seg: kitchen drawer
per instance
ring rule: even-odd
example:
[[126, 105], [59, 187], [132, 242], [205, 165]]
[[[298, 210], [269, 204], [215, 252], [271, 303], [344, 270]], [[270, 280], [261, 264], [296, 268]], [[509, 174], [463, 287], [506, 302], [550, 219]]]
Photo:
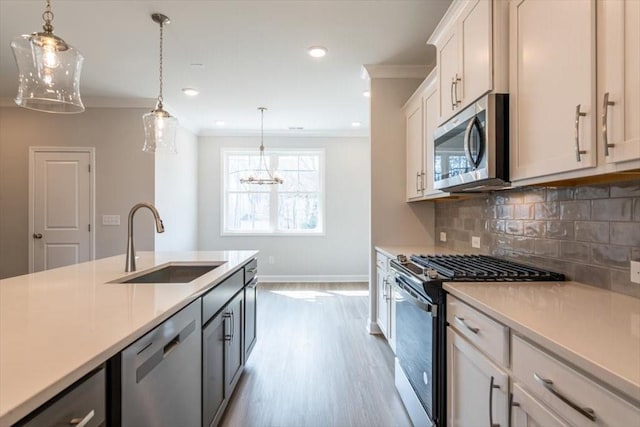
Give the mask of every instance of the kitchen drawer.
[[632, 425], [640, 420], [640, 408], [632, 405], [583, 375], [559, 359], [530, 344], [515, 334], [512, 339], [512, 353], [513, 375], [522, 384], [539, 400], [551, 408], [572, 425], [581, 426], [623, 426]]
[[449, 324], [486, 354], [504, 367], [509, 367], [509, 350], [508, 345], [509, 329], [505, 326], [499, 323], [452, 296], [449, 295], [447, 305], [447, 321]]
[[248, 263], [244, 266], [244, 283], [245, 285], [250, 283], [257, 274], [257, 259], [253, 259]]
[[105, 425], [105, 400], [106, 396], [105, 369], [101, 367], [98, 371], [85, 378], [55, 398], [33, 417], [24, 422], [17, 423], [18, 425], [31, 427], [46, 426], [80, 425], [88, 427]]
[[388, 268], [389, 258], [385, 255], [377, 251], [376, 256], [376, 263], [377, 267], [387, 271]]
[[202, 325], [206, 324], [219, 310], [231, 300], [236, 293], [243, 289], [244, 285], [244, 269], [240, 269], [222, 282], [217, 285], [202, 298]]

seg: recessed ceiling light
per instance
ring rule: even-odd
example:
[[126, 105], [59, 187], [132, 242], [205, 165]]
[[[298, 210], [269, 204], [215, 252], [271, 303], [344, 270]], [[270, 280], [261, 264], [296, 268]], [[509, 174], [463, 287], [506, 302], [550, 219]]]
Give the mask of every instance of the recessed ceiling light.
[[363, 96], [368, 98], [372, 95], [371, 94], [369, 90], [365, 90], [364, 92], [363, 90]]
[[217, 120], [216, 122], [215, 120], [215, 125], [218, 126], [223, 126], [225, 125], [225, 121], [221, 120]]
[[309, 55], [315, 58], [320, 58], [324, 57], [327, 53], [328, 52], [327, 48], [326, 48], [322, 46], [313, 46], [308, 49], [308, 51]]
[[183, 88], [182, 90], [185, 95], [190, 96], [197, 96], [199, 93], [200, 92], [196, 89], [192, 88]]
[[361, 122], [357, 121], [355, 121], [351, 123], [352, 127], [359, 127], [361, 126]]

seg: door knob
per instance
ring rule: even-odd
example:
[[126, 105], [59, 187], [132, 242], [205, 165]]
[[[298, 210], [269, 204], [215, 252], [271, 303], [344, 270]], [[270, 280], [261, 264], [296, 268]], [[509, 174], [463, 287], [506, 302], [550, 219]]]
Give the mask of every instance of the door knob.
[[41, 239], [43, 237], [41, 233], [34, 233], [33, 236], [33, 238], [37, 239]]

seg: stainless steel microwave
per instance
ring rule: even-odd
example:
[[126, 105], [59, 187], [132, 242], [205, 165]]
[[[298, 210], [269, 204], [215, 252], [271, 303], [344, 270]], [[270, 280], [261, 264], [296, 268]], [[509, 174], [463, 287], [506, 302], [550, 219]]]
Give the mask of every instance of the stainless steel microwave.
[[509, 185], [509, 156], [508, 137], [509, 107], [507, 94], [488, 94], [460, 112], [450, 120], [439, 127], [434, 133], [434, 185], [436, 189], [452, 192], [476, 192], [500, 189]]

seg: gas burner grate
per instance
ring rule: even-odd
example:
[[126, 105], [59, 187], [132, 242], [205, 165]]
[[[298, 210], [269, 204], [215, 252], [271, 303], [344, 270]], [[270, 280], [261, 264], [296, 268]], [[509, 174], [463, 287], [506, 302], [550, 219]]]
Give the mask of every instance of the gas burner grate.
[[564, 281], [564, 275], [550, 271], [485, 255], [412, 255], [411, 260], [426, 268], [432, 268], [446, 278], [462, 281]]

